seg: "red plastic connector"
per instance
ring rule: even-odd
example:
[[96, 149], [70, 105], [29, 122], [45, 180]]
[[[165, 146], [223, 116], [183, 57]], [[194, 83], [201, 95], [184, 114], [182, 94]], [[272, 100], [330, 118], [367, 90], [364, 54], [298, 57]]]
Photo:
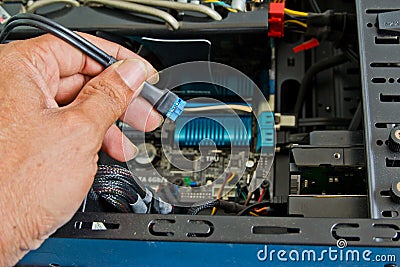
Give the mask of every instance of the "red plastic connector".
[[269, 15], [268, 22], [269, 31], [268, 32], [268, 36], [274, 38], [282, 38], [284, 35], [284, 13], [285, 3], [270, 3]]
[[296, 53], [298, 53], [302, 51], [311, 49], [318, 46], [320, 44], [318, 40], [315, 38], [313, 38], [293, 48], [293, 52]]

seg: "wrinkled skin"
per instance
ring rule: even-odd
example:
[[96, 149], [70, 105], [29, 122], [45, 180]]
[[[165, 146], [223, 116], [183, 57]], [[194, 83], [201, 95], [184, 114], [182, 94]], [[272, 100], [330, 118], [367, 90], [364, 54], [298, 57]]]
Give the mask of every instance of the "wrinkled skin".
[[[113, 123], [120, 117], [136, 128], [145, 131], [150, 131], [162, 124], [162, 117], [144, 100], [138, 96], [141, 86], [145, 80], [153, 81], [158, 80], [154, 70], [149, 63], [133, 53], [117, 45], [101, 39], [82, 34], [88, 39], [120, 61], [105, 70], [97, 63], [73, 47], [50, 35], [0, 46], [0, 56], [3, 66], [0, 76], [0, 216], [0, 266], [14, 265], [29, 250], [37, 248], [49, 235], [70, 219], [82, 202], [92, 183], [97, 168], [98, 152], [101, 148], [116, 159], [121, 161], [133, 158], [138, 150], [127, 140]], [[129, 105], [133, 105], [129, 114], [123, 114]]]

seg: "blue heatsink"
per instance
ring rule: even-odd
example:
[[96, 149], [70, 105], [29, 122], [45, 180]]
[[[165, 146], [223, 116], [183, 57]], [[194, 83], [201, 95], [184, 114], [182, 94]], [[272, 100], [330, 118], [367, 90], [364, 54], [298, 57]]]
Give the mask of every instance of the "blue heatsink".
[[181, 115], [176, 122], [176, 126], [174, 136], [175, 143], [181, 146], [186, 146], [190, 147], [202, 145], [207, 146], [211, 146], [215, 144], [217, 147], [236, 146], [248, 146], [251, 144], [252, 130], [252, 116], [216, 115], [204, 115], [200, 116], [188, 115]]

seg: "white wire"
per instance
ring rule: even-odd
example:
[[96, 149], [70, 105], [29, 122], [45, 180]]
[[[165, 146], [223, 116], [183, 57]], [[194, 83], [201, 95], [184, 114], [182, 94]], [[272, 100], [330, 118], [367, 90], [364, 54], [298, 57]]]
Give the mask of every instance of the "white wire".
[[191, 107], [187, 107], [183, 110], [186, 112], [196, 112], [205, 111], [224, 110], [231, 109], [241, 111], [250, 113], [252, 112], [252, 108], [248, 106], [233, 104], [229, 104], [231, 105], [219, 105], [211, 106], [197, 107], [189, 108]]

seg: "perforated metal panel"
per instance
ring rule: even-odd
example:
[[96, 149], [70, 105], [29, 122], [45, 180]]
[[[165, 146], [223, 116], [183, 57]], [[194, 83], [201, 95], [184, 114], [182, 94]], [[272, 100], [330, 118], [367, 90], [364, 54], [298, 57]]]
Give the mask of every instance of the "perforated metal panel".
[[396, 179], [400, 181], [400, 153], [391, 152], [385, 143], [388, 139], [390, 131], [395, 124], [400, 124], [400, 40], [400, 34], [379, 31], [377, 21], [378, 13], [400, 10], [400, 2], [396, 0], [387, 0], [381, 1], [369, 0], [356, 1], [357, 5], [359, 28], [363, 90], [366, 150], [369, 182], [370, 210], [372, 218], [398, 218], [400, 213], [400, 205], [392, 201], [390, 197], [390, 189], [392, 182]]

